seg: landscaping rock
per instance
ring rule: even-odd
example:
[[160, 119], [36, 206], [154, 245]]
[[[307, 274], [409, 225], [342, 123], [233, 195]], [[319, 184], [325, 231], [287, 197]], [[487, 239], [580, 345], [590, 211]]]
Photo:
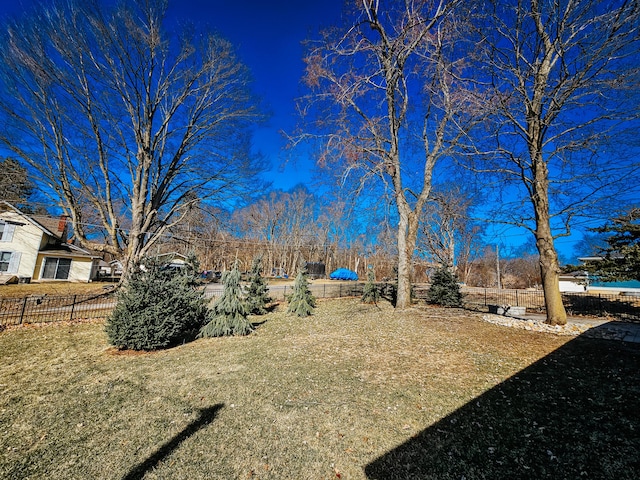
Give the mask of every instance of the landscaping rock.
[[566, 325], [548, 325], [542, 321], [530, 319], [514, 318], [502, 315], [489, 314], [482, 316], [482, 319], [487, 322], [503, 326], [524, 329], [528, 331], [533, 331], [558, 335], [564, 335], [573, 336], [584, 335], [591, 338], [598, 338], [614, 340], [624, 340], [631, 332], [622, 328], [611, 328], [604, 326], [599, 326], [586, 324], [567, 323]]
[[555, 326], [544, 323], [545, 322], [530, 319], [526, 320], [500, 315], [488, 314], [490, 315], [483, 315], [482, 319], [487, 322], [503, 326], [525, 329], [526, 330], [547, 333], [552, 333], [558, 335], [571, 335], [576, 336], [584, 333], [591, 327], [588, 325], [567, 324], [563, 326], [557, 325]]

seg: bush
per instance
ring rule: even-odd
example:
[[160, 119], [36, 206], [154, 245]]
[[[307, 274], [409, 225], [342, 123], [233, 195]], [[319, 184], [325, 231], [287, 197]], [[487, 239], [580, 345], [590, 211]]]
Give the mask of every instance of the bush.
[[261, 258], [257, 258], [253, 260], [252, 269], [250, 277], [250, 284], [247, 291], [247, 303], [249, 313], [259, 315], [267, 313], [266, 307], [272, 300], [268, 295], [268, 286], [266, 281], [262, 275], [262, 265]]
[[236, 264], [233, 270], [224, 272], [222, 276], [222, 281], [224, 285], [224, 290], [222, 295], [213, 306], [208, 318], [208, 322], [200, 331], [198, 335], [199, 338], [239, 335], [249, 335], [254, 329], [247, 317], [249, 312], [248, 306], [244, 298], [240, 284], [240, 273]]
[[427, 294], [427, 301], [430, 303], [450, 307], [462, 307], [462, 294], [456, 277], [445, 267], [439, 269], [433, 274], [430, 287]]
[[144, 350], [154, 350], [169, 347], [187, 341], [193, 340], [206, 319], [207, 309], [200, 290], [196, 288], [197, 280], [193, 266], [188, 264], [186, 268], [179, 270], [165, 269], [156, 262], [147, 259], [129, 275], [123, 288], [117, 295], [117, 305], [107, 321], [105, 329], [111, 344], [121, 349]]
[[315, 298], [311, 293], [309, 289], [306, 273], [304, 269], [301, 269], [298, 274], [295, 281], [292, 294], [289, 300], [288, 313], [293, 313], [300, 317], [305, 317], [311, 315], [315, 307]]
[[364, 287], [363, 293], [361, 301], [364, 303], [375, 304], [377, 303], [380, 297], [380, 293], [375, 282], [375, 275], [373, 269], [369, 268], [367, 275], [367, 281]]

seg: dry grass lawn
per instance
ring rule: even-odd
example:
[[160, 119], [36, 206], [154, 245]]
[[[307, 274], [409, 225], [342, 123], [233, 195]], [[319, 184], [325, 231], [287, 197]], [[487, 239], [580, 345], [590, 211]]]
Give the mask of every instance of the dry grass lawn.
[[398, 314], [386, 303], [375, 306], [344, 299], [322, 301], [313, 317], [301, 319], [285, 315], [283, 307], [254, 321], [264, 323], [249, 337], [209, 339], [154, 353], [115, 352], [109, 347], [101, 323], [7, 329], [0, 336], [0, 478], [17, 479], [208, 479], [577, 478], [639, 478], [640, 350], [620, 342], [555, 336], [509, 329], [482, 322], [476, 314], [460, 310], [420, 307]]
[[19, 298], [31, 295], [66, 295], [102, 293], [105, 291], [105, 287], [110, 288], [116, 284], [100, 282], [82, 283], [65, 282], [61, 281], [59, 282], [48, 282], [24, 284], [20, 284], [0, 285], [0, 297], [13, 298]]

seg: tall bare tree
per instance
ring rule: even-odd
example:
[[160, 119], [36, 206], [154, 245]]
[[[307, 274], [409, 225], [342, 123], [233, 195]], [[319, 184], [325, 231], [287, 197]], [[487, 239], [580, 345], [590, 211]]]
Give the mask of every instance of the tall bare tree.
[[397, 210], [398, 280], [397, 308], [406, 308], [410, 303], [410, 275], [421, 213], [430, 195], [432, 178], [437, 163], [450, 157], [468, 132], [477, 108], [464, 80], [466, 64], [462, 57], [465, 28], [460, 23], [465, 15], [453, 15], [453, 8], [463, 2], [439, 0], [408, 0], [397, 2], [381, 2], [365, 0], [354, 11], [354, 23], [345, 30], [332, 29], [325, 32], [320, 41], [310, 44], [305, 80], [312, 92], [302, 103], [302, 115], [315, 120], [306, 132], [317, 134], [323, 145], [319, 164], [338, 166], [345, 175], [354, 175], [360, 179], [359, 189], [371, 188], [370, 180], [380, 181], [389, 191]]
[[[638, 1], [620, 0], [602, 2], [595, 0], [495, 0], [484, 3], [484, 14], [478, 21], [479, 42], [485, 47], [479, 71], [492, 89], [496, 118], [494, 129], [498, 164], [488, 168], [504, 175], [501, 185], [505, 196], [516, 195], [516, 204], [505, 204], [510, 222], [531, 229], [539, 252], [548, 323], [563, 324], [567, 321], [558, 285], [559, 263], [554, 241], [560, 235], [569, 235], [573, 218], [582, 214], [596, 201], [618, 195], [622, 184], [627, 189], [637, 184], [637, 163], [630, 162], [624, 149], [614, 147], [628, 121], [639, 117], [637, 101], [640, 5]], [[505, 183], [505, 178], [514, 180], [513, 184]]]
[[[35, 9], [29, 16], [5, 26], [0, 46], [0, 76], [4, 93], [0, 101], [3, 128], [0, 132], [0, 141], [38, 172], [42, 183], [58, 195], [60, 207], [71, 217], [75, 236], [83, 246], [121, 256], [128, 264], [137, 262], [163, 234], [200, 201], [214, 196], [219, 200], [236, 191], [255, 170], [248, 153], [247, 124], [258, 117], [250, 92], [247, 70], [237, 59], [231, 45], [219, 36], [182, 30], [178, 36], [165, 29], [166, 0], [133, 0], [109, 9], [103, 1], [72, 1]], [[107, 243], [98, 243], [88, 231], [86, 218], [94, 219], [106, 233]]]
[[34, 185], [29, 179], [27, 170], [17, 161], [12, 158], [4, 158], [0, 160], [0, 199], [18, 206], [26, 211], [32, 211], [29, 207], [28, 200], [34, 189]]
[[278, 253], [282, 240], [280, 236], [285, 209], [285, 203], [281, 199], [283, 192], [277, 191], [272, 191], [244, 208], [235, 210], [233, 218], [239, 233], [249, 240], [259, 241], [263, 243], [266, 250], [265, 269], [268, 275], [278, 271], [275, 267], [282, 267]]
[[432, 262], [448, 268], [457, 274], [459, 279], [464, 281], [468, 274], [468, 269], [473, 259], [473, 254], [477, 251], [480, 242], [481, 226], [473, 221], [470, 216], [474, 201], [474, 196], [458, 183], [435, 188], [432, 194], [432, 199], [425, 207], [417, 244], [421, 255]]

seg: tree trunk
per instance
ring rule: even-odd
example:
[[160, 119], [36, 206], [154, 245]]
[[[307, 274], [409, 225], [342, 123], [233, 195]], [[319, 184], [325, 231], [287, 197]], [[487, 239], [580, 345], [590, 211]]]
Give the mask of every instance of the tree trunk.
[[408, 219], [406, 215], [400, 214], [400, 219], [398, 227], [398, 235], [397, 242], [398, 248], [397, 279], [398, 283], [397, 288], [396, 308], [401, 310], [409, 307], [411, 303], [411, 296], [410, 267], [411, 259], [408, 250]]
[[396, 305], [396, 309], [404, 309], [410, 307], [411, 303], [411, 278], [413, 253], [415, 249], [418, 229], [419, 225], [419, 218], [421, 207], [417, 207], [412, 212], [405, 201], [399, 202], [403, 207], [400, 213], [400, 219], [398, 227], [398, 285]]
[[547, 323], [553, 325], [565, 325], [567, 321], [567, 317], [559, 287], [559, 273], [560, 269], [557, 254], [553, 245], [553, 239], [548, 232], [540, 233], [540, 230], [547, 230], [539, 228], [536, 234], [537, 240], [536, 242], [540, 257], [540, 266], [547, 316]]
[[547, 323], [553, 325], [565, 325], [567, 321], [566, 311], [562, 302], [562, 297], [559, 290], [559, 263], [550, 224], [548, 193], [548, 175], [546, 165], [540, 160], [541, 155], [537, 153], [537, 160], [534, 164], [536, 181], [534, 187], [534, 193], [532, 197], [536, 221], [536, 228], [535, 232], [536, 244], [540, 257], [540, 266], [547, 317]]

